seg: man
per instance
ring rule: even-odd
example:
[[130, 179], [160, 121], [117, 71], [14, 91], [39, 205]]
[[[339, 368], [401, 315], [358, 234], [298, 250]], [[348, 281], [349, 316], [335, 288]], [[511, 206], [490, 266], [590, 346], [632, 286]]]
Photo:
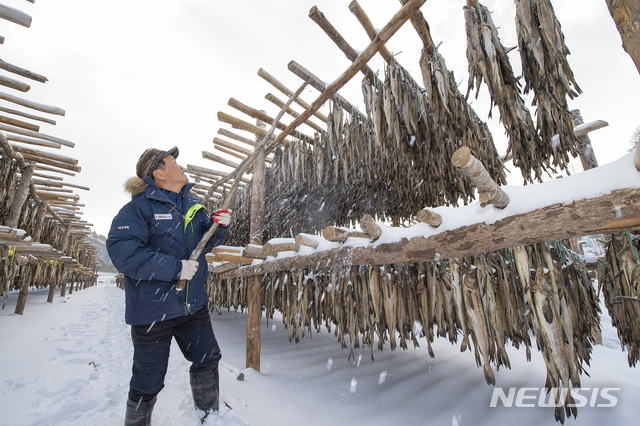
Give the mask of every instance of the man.
[[[125, 189], [132, 194], [132, 200], [123, 207], [113, 220], [106, 245], [114, 265], [124, 276], [126, 300], [125, 321], [130, 324], [134, 351], [132, 374], [124, 426], [150, 425], [152, 412], [158, 392], [163, 389], [171, 342], [174, 337], [185, 358], [191, 362], [190, 381], [195, 406], [203, 423], [209, 412], [218, 410], [218, 365], [221, 353], [211, 325], [207, 303], [208, 297], [205, 286], [209, 274], [204, 251], [197, 261], [187, 260], [205, 232], [216, 222], [219, 226], [205, 248], [212, 248], [222, 243], [227, 233], [230, 216], [229, 210], [219, 210], [210, 218], [199, 199], [188, 192], [193, 186], [176, 161], [179, 152], [176, 146], [166, 151], [148, 148], [139, 158], [136, 169], [137, 176], [126, 180]], [[177, 280], [188, 280], [184, 290], [176, 290]]]

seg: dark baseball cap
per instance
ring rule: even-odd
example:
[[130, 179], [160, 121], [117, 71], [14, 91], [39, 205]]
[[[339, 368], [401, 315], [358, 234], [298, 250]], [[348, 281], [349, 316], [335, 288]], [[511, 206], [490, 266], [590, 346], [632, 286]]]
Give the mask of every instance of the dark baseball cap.
[[179, 156], [179, 151], [177, 147], [174, 147], [166, 151], [161, 150], [154, 148], [150, 148], [144, 151], [137, 162], [136, 169], [136, 173], [138, 177], [143, 178], [152, 175], [153, 171], [157, 169], [159, 162], [166, 157], [170, 155], [175, 158]]

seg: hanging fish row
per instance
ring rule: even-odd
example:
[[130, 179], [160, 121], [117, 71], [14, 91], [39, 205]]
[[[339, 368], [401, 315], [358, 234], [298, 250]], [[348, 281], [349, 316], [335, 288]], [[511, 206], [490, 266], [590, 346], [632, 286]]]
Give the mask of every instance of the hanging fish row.
[[[562, 246], [550, 247], [540, 244], [532, 247], [520, 247], [468, 258], [425, 263], [378, 266], [360, 266], [282, 271], [265, 275], [262, 281], [262, 307], [268, 321], [273, 319], [274, 311], [280, 311], [291, 341], [298, 342], [300, 338], [322, 330], [323, 326], [337, 337], [343, 348], [350, 348], [349, 359], [354, 356], [354, 349], [370, 347], [372, 360], [374, 345], [381, 351], [387, 342], [393, 351], [398, 346], [406, 350], [409, 344], [418, 347], [423, 336], [431, 357], [435, 355], [431, 346], [435, 336], [447, 338], [451, 343], [460, 343], [461, 352], [468, 348], [474, 353], [478, 366], [482, 366], [487, 384], [495, 384], [494, 368], [511, 367], [506, 348], [509, 341], [518, 349], [522, 344], [530, 361], [530, 330], [535, 335], [538, 349], [543, 353], [547, 369], [546, 387], [568, 390], [579, 386], [583, 362], [589, 363], [592, 344], [599, 330], [599, 309], [595, 293], [582, 261]], [[209, 274], [210, 306], [220, 309], [244, 310], [247, 302], [247, 284], [251, 278], [222, 279], [216, 274]], [[555, 417], [563, 422], [564, 414], [562, 407]]]
[[3, 297], [3, 301], [2, 308], [4, 309], [9, 292], [13, 290], [19, 290], [26, 287], [43, 288], [47, 287], [52, 283], [57, 283], [59, 275], [62, 271], [69, 272], [73, 270], [63, 268], [62, 264], [40, 260], [23, 264], [20, 263], [21, 256], [13, 249], [4, 244], [0, 246], [0, 282], [4, 284], [0, 289], [0, 293]]
[[[567, 101], [567, 96], [572, 99], [582, 92], [575, 80], [567, 59], [570, 52], [564, 42], [564, 37], [550, 0], [516, 0], [516, 29], [524, 79], [526, 83], [524, 89], [525, 94], [533, 89], [534, 95], [533, 103], [536, 107], [537, 130], [542, 142], [543, 154], [553, 160], [551, 164], [565, 170], [569, 162], [569, 153], [575, 158], [578, 154], [577, 145]], [[555, 141], [553, 135], [558, 135]]]
[[13, 201], [13, 196], [15, 193], [17, 184], [19, 179], [17, 173], [19, 168], [17, 161], [11, 159], [3, 155], [0, 161], [0, 172], [1, 176], [0, 187], [0, 218], [3, 224], [8, 215]]
[[572, 393], [572, 388], [579, 388], [583, 362], [589, 365], [592, 343], [596, 341], [600, 332], [599, 307], [597, 296], [588, 276], [584, 262], [579, 256], [558, 244], [538, 244], [527, 247], [521, 246], [512, 249], [518, 274], [523, 285], [529, 309], [529, 323], [535, 335], [538, 349], [542, 352], [547, 370], [546, 389], [555, 391], [555, 420], [564, 423], [565, 417], [577, 416], [577, 409]]
[[626, 232], [619, 234], [613, 234], [610, 241], [608, 241], [604, 264], [599, 267], [601, 279], [600, 283], [604, 296], [605, 305], [610, 315], [612, 324], [616, 327], [622, 348], [628, 351], [628, 362], [631, 367], [635, 366], [640, 355], [640, 243], [639, 236]]
[[[271, 168], [267, 169], [265, 180], [265, 239], [287, 236], [302, 232], [311, 233], [318, 232], [328, 225], [350, 227], [366, 213], [382, 221], [387, 220], [397, 226], [413, 218], [414, 213], [428, 206], [457, 205], [461, 201], [466, 204], [475, 197], [475, 187], [450, 164], [451, 155], [462, 145], [469, 146], [497, 183], [505, 184], [504, 168], [498, 156], [486, 124], [479, 119], [456, 88], [455, 80], [441, 57], [423, 58], [424, 80], [429, 83], [428, 90], [420, 88], [407, 73], [395, 62], [386, 69], [386, 81], [376, 89], [368, 80], [362, 81], [368, 120], [364, 122], [360, 116], [347, 116], [339, 104], [333, 102], [326, 132], [318, 133], [313, 141], [298, 141], [276, 148]], [[245, 245], [250, 215], [250, 185], [236, 196], [234, 223], [240, 225], [228, 238], [229, 244]]]
[[[478, 2], [478, 8], [471, 6], [464, 6], [465, 25], [467, 38], [467, 57], [470, 68], [466, 98], [475, 85], [477, 98], [482, 82], [486, 83], [491, 99], [491, 109], [496, 105], [500, 113], [500, 118], [509, 140], [506, 155], [512, 153], [514, 166], [519, 168], [525, 183], [533, 183], [534, 178], [541, 182], [543, 172], [550, 172], [550, 159], [554, 154], [551, 139], [545, 139], [544, 144], [536, 129], [529, 111], [521, 94], [520, 84], [513, 71], [507, 53], [500, 40], [489, 10]], [[561, 167], [566, 165], [560, 162]]]

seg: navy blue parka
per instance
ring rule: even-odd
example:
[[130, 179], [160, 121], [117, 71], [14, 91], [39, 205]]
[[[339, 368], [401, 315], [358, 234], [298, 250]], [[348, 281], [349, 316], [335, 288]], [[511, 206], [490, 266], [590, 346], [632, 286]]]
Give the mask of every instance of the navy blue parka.
[[[194, 184], [187, 182], [178, 195], [159, 188], [151, 177], [142, 178], [130, 178], [125, 187], [132, 195], [132, 200], [123, 207], [113, 220], [106, 244], [109, 255], [116, 269], [123, 274], [126, 297], [125, 322], [131, 325], [143, 325], [170, 319], [193, 313], [207, 306], [208, 298], [206, 290], [208, 268], [204, 251], [198, 259], [200, 264], [196, 273], [183, 290], [177, 291], [175, 287], [182, 269], [181, 260], [188, 258], [213, 222], [198, 198], [188, 193]], [[227, 233], [227, 227], [219, 226], [205, 248], [212, 248], [222, 243]]]

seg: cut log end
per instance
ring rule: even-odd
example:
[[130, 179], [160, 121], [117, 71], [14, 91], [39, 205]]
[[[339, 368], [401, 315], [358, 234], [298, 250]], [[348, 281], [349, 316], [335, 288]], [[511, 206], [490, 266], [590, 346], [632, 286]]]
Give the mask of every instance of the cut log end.
[[494, 193], [481, 193], [479, 196], [479, 200], [483, 208], [491, 204], [501, 209], [503, 209], [508, 206], [509, 202], [508, 196], [501, 190]]
[[379, 225], [376, 224], [371, 215], [365, 214], [362, 218], [360, 223], [361, 229], [374, 239], [378, 239], [381, 235], [382, 231]]
[[327, 240], [332, 242], [336, 242], [343, 243], [350, 237], [364, 238], [371, 239], [372, 237], [368, 233], [352, 230], [344, 229], [332, 226], [327, 226], [323, 231], [323, 237]]
[[471, 158], [471, 151], [469, 147], [464, 146], [453, 153], [451, 160], [453, 165], [458, 168], [462, 168], [466, 166], [469, 162]]
[[423, 209], [417, 213], [417, 218], [420, 222], [428, 224], [434, 227], [439, 227], [442, 223], [442, 219], [440, 215], [432, 211], [427, 209]]
[[310, 238], [309, 238], [302, 234], [299, 234], [295, 236], [295, 241], [297, 244], [306, 246], [315, 249], [319, 246], [318, 242]]
[[276, 256], [278, 252], [288, 251], [292, 251], [296, 252], [300, 250], [300, 245], [296, 243], [265, 243], [262, 248], [262, 254], [269, 256]]

